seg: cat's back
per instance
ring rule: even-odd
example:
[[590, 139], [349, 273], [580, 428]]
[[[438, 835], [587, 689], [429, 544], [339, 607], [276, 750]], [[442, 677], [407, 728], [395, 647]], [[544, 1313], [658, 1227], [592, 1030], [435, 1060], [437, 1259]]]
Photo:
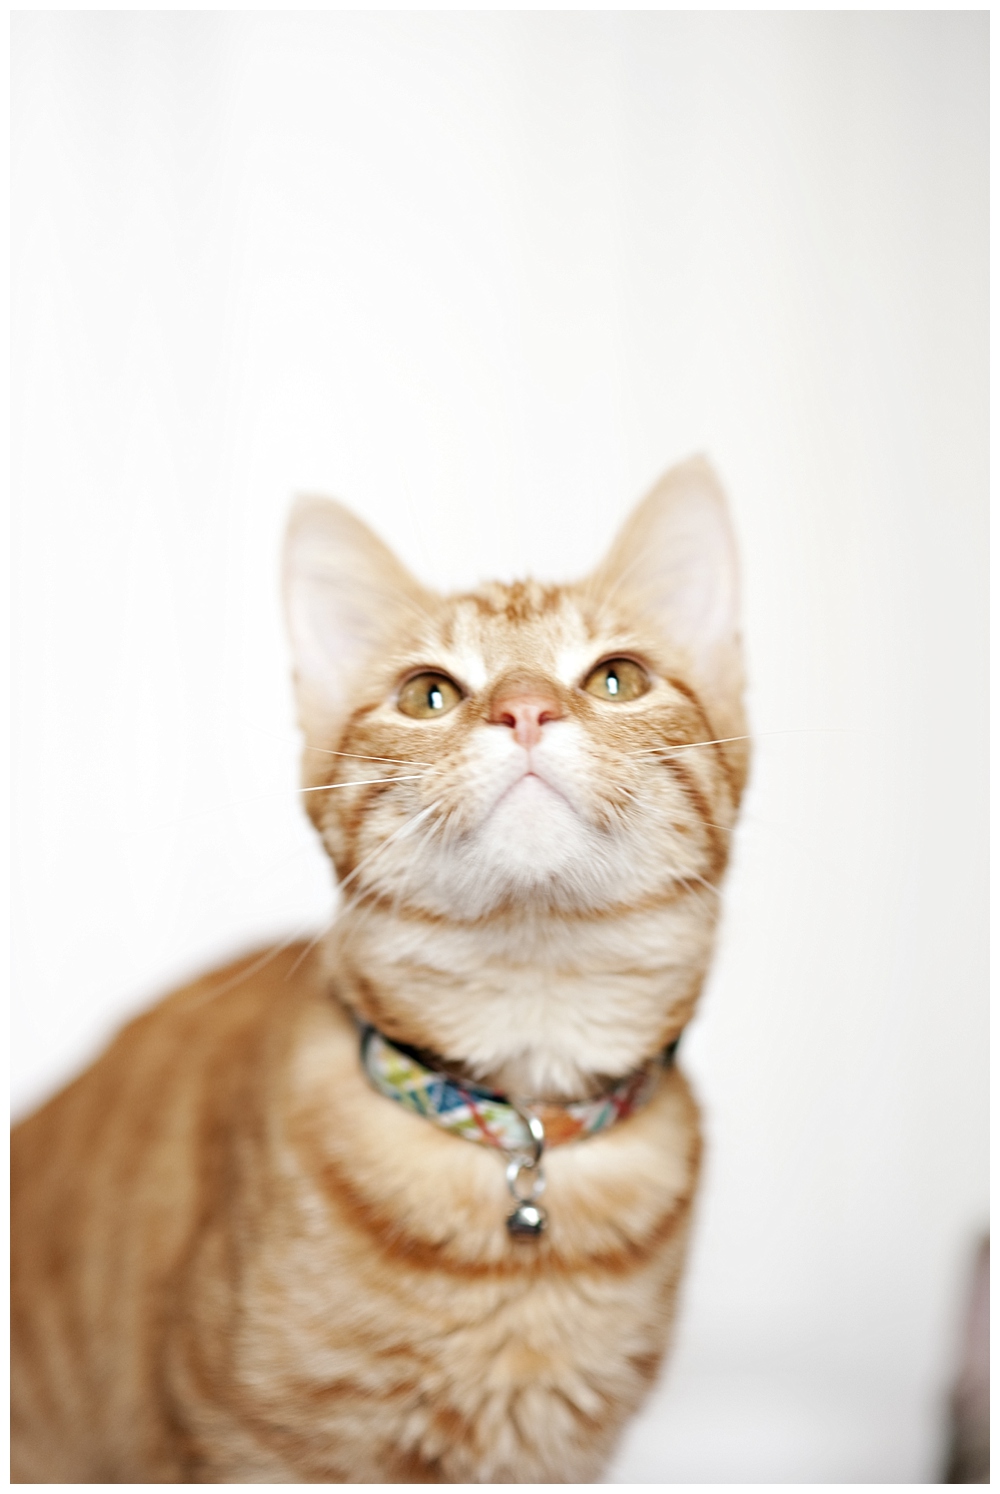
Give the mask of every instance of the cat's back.
[[15, 1481], [52, 1481], [113, 1480], [138, 1460], [168, 1480], [177, 1476], [162, 1388], [155, 1384], [174, 1284], [196, 1243], [200, 1224], [232, 1171], [232, 1146], [259, 1122], [265, 1073], [311, 968], [296, 946], [270, 956], [250, 955], [176, 992], [129, 1024], [82, 1075], [14, 1129], [12, 1137], [12, 1468]]

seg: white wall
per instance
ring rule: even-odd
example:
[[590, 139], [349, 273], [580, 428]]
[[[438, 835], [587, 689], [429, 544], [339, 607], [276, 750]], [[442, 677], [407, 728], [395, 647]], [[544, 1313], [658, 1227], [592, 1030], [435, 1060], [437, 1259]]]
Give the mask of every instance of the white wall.
[[617, 1479], [898, 1481], [934, 1478], [964, 1270], [985, 1215], [985, 669], [987, 422], [987, 21], [986, 14], [15, 14], [13, 19], [13, 269], [15, 616], [15, 1105], [22, 1110], [66, 1079], [127, 1016], [179, 978], [252, 943], [323, 920], [331, 881], [295, 799], [296, 743], [276, 587], [277, 549], [290, 494], [308, 488], [346, 498], [433, 584], [524, 572], [567, 578], [589, 566], [651, 478], [694, 449], [708, 450], [728, 482], [742, 544], [756, 759], [714, 978], [684, 1050], [705, 1106], [709, 1156], [676, 1352], [661, 1389], [622, 1447]]

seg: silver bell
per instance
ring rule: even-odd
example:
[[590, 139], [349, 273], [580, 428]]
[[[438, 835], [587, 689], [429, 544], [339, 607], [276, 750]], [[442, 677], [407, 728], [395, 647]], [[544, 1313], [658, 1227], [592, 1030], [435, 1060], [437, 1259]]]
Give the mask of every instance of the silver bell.
[[530, 1200], [522, 1200], [507, 1218], [506, 1225], [510, 1236], [516, 1240], [528, 1240], [538, 1238], [547, 1226], [547, 1217], [543, 1209]]
[[545, 1134], [541, 1120], [525, 1108], [517, 1110], [530, 1135], [532, 1149], [530, 1153], [516, 1155], [510, 1158], [506, 1170], [507, 1184], [516, 1206], [506, 1219], [507, 1230], [513, 1240], [522, 1241], [538, 1239], [547, 1226], [547, 1215], [536, 1201], [545, 1188], [545, 1179], [541, 1164], [545, 1141]]

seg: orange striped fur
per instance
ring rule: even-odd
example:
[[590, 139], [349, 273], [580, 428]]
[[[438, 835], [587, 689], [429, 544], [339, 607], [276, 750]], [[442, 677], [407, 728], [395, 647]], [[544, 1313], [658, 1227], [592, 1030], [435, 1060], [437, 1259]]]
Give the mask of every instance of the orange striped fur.
[[[594, 1480], [656, 1372], [669, 1334], [699, 1162], [698, 1112], [680, 1070], [668, 1071], [649, 1105], [609, 1131], [546, 1153], [548, 1231], [538, 1242], [512, 1242], [503, 1224], [510, 1205], [501, 1157], [447, 1134], [374, 1092], [361, 1072], [352, 1012], [492, 1087], [555, 1101], [597, 1093], [675, 1038], [692, 1014], [711, 956], [722, 876], [748, 765], [733, 549], [721, 490], [701, 460], [671, 472], [630, 518], [602, 568], [578, 586], [496, 585], [441, 599], [417, 584], [364, 526], [336, 504], [308, 499], [294, 509], [286, 555], [286, 590], [303, 734], [305, 803], [343, 885], [341, 912], [318, 943], [251, 956], [178, 992], [128, 1026], [96, 1064], [14, 1131], [13, 1476], [17, 1481], [484, 1482]], [[454, 682], [456, 705], [431, 718], [404, 714], [402, 687], [428, 669]], [[649, 685], [636, 699], [601, 698], [584, 687], [596, 664], [628, 659]]]

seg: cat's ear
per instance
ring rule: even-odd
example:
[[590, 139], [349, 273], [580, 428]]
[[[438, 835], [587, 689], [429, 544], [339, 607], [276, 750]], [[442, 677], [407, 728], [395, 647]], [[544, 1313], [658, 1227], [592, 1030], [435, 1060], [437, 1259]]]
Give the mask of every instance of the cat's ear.
[[355, 687], [367, 664], [380, 660], [392, 647], [397, 632], [428, 606], [430, 596], [365, 524], [340, 504], [325, 498], [303, 497], [295, 501], [288, 524], [283, 557], [283, 586], [286, 615], [291, 640], [300, 723], [309, 743], [318, 744], [350, 713], [355, 696]]
[[669, 471], [631, 513], [593, 579], [598, 595], [620, 599], [687, 661], [695, 683], [712, 702], [735, 705], [742, 687], [742, 664], [739, 631], [739, 592], [737, 554], [724, 494], [715, 472], [705, 459], [697, 457]]

